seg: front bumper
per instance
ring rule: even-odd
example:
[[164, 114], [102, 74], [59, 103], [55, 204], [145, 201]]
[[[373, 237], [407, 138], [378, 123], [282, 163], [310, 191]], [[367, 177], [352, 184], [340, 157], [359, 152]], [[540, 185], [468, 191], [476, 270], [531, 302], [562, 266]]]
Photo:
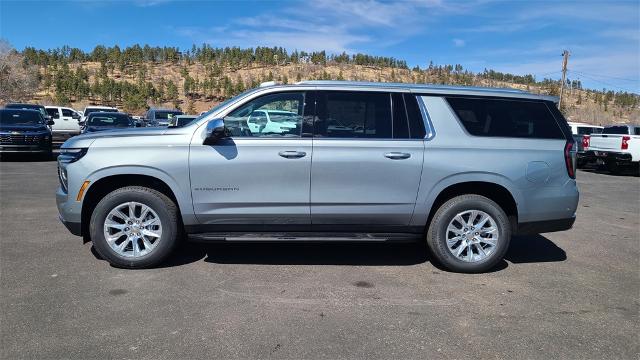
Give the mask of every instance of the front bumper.
[[63, 215], [59, 215], [59, 219], [72, 234], [78, 236], [82, 236], [81, 222], [77, 222], [65, 221], [62, 216]]
[[48, 146], [34, 145], [6, 145], [2, 144], [0, 147], [0, 153], [47, 153], [53, 150], [50, 144]]

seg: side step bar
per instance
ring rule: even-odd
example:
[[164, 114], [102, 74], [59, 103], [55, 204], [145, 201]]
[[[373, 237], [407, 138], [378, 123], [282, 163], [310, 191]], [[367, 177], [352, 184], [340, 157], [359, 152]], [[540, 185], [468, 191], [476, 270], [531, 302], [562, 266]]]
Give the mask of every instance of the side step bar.
[[412, 242], [421, 240], [422, 234], [406, 233], [325, 233], [318, 232], [296, 233], [244, 233], [236, 232], [234, 233], [202, 233], [188, 234], [189, 240], [197, 242], [337, 242]]

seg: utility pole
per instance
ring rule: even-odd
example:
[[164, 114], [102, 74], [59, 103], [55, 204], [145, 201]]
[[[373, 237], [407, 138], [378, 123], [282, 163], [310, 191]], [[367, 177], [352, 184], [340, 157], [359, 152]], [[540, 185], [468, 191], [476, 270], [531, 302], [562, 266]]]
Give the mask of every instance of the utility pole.
[[566, 80], [567, 63], [568, 61], [569, 55], [569, 51], [565, 50], [563, 50], [562, 57], [563, 55], [562, 72], [562, 79], [560, 91], [559, 106], [558, 104], [559, 109], [561, 109], [563, 97], [564, 87]]

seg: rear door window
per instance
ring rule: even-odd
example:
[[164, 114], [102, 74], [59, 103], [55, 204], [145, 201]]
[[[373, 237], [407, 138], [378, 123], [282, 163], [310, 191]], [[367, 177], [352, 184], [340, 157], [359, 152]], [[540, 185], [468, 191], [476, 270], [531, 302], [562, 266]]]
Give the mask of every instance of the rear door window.
[[464, 97], [446, 97], [448, 102], [464, 127], [471, 135], [493, 137], [535, 138], [546, 139], [564, 139], [565, 137], [555, 118], [545, 102], [532, 100], [476, 98]]
[[391, 99], [389, 93], [379, 92], [323, 91], [319, 91], [317, 101], [317, 118], [315, 122], [315, 137], [342, 138], [384, 138], [389, 139], [393, 138]]
[[605, 134], [629, 134], [629, 127], [627, 126], [609, 126], [611, 127], [605, 127], [602, 133]]

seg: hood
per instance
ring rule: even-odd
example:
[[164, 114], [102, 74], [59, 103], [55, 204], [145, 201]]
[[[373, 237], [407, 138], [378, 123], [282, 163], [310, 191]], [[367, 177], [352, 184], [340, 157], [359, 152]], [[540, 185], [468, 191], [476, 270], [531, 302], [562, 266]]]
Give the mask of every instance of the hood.
[[26, 124], [0, 124], [0, 132], [9, 132], [13, 131], [24, 132], [48, 132], [49, 128], [46, 125], [42, 124], [24, 125]]
[[101, 131], [86, 132], [80, 135], [68, 139], [61, 147], [64, 148], [80, 148], [89, 147], [96, 139], [108, 137], [135, 137], [159, 136], [164, 134], [167, 130], [167, 128], [138, 128], [132, 127], [130, 128], [123, 128], [113, 129], [115, 128], [100, 129]]

